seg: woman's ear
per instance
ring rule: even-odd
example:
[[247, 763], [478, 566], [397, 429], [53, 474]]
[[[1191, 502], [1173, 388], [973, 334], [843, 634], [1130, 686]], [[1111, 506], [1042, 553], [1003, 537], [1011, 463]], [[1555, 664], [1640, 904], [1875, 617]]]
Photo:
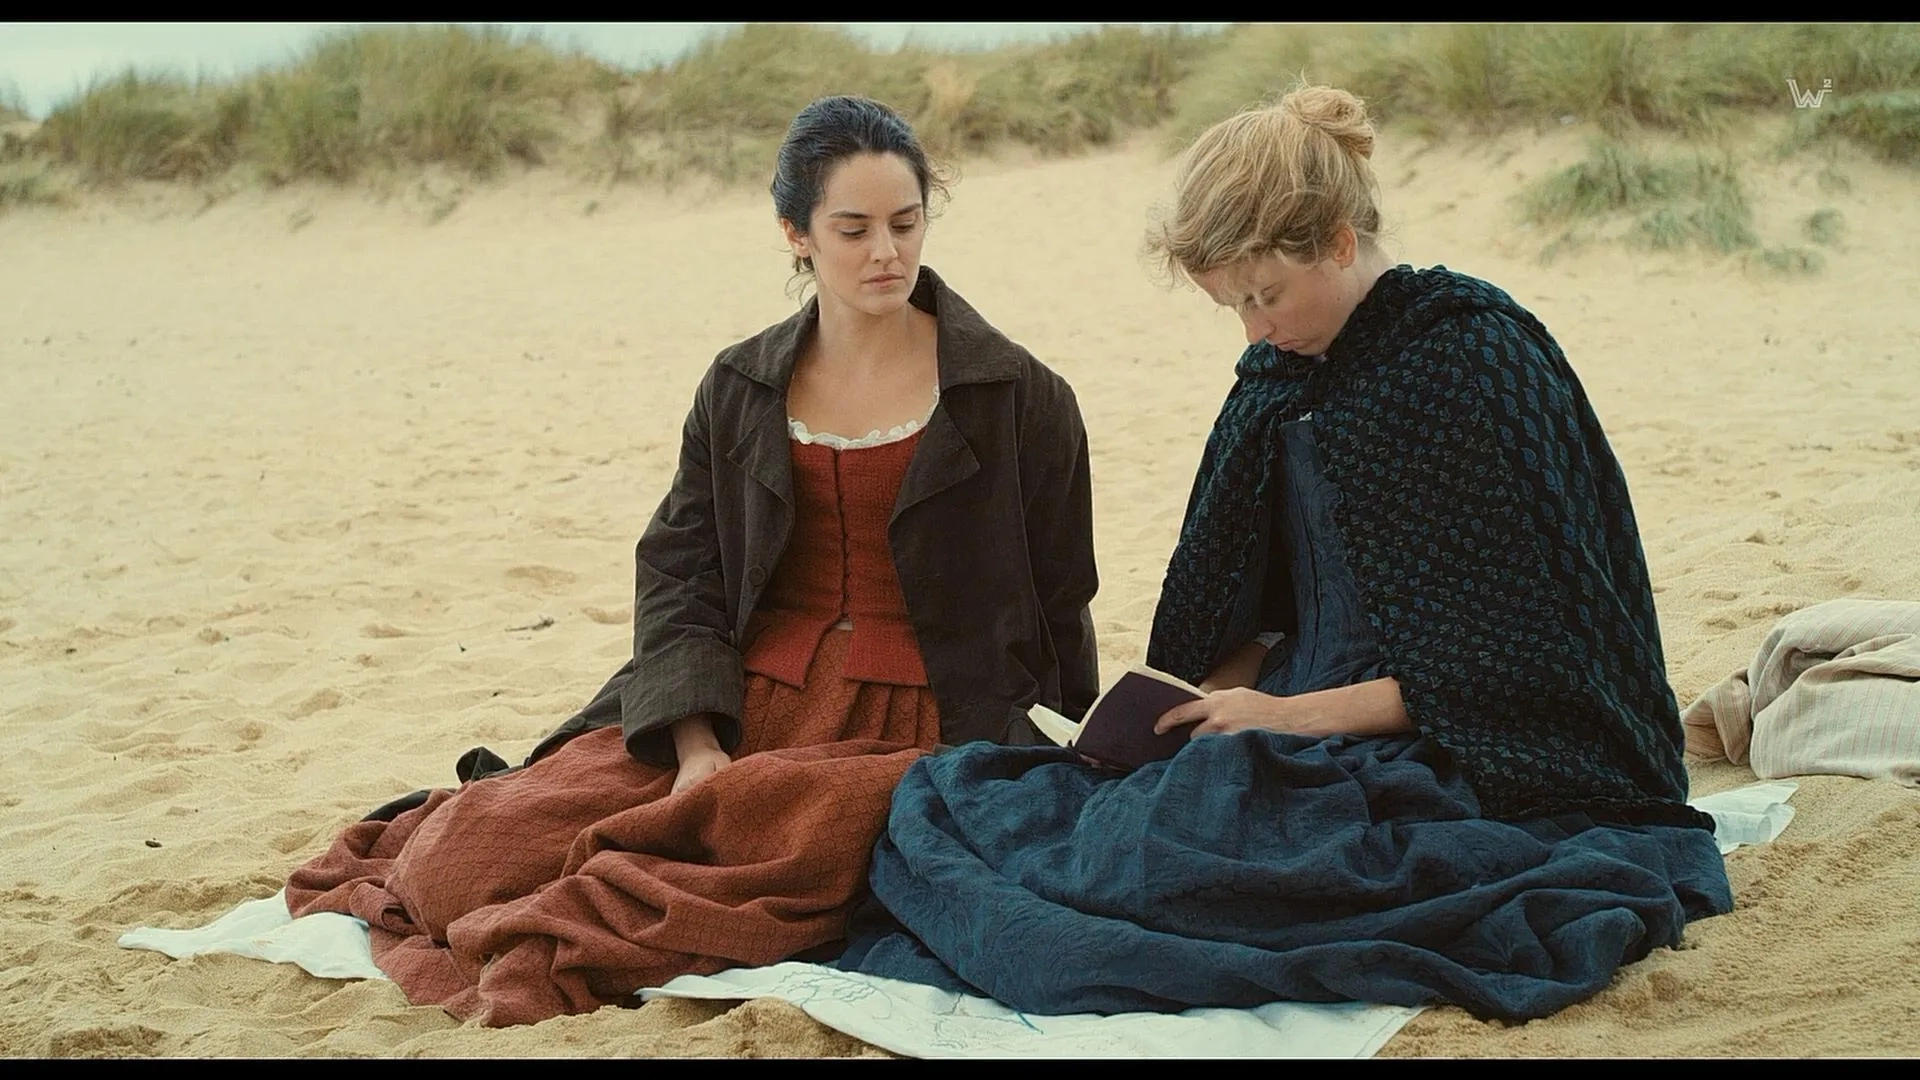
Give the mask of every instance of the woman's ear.
[[1350, 223], [1341, 225], [1334, 238], [1334, 256], [1340, 268], [1345, 269], [1351, 267], [1357, 258], [1358, 246], [1357, 234]]
[[781, 218], [780, 224], [788, 244], [796, 258], [805, 259], [810, 257], [809, 239], [806, 233], [796, 228], [789, 219]]

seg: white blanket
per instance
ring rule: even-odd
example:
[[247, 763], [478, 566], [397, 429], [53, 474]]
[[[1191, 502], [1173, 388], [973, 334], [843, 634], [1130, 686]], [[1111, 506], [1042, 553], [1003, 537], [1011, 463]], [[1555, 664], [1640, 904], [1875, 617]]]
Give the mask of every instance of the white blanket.
[[1817, 604], [1786, 615], [1771, 629], [1749, 668], [1729, 674], [1682, 714], [1690, 754], [1748, 764], [1762, 779], [1823, 773], [1895, 780], [1909, 787], [1920, 787], [1920, 602], [1847, 598]]
[[[1040, 1016], [1016, 1012], [990, 999], [952, 994], [925, 986], [791, 962], [768, 967], [731, 969], [712, 976], [684, 976], [638, 993], [644, 998], [667, 996], [729, 1000], [776, 997], [789, 1001], [821, 1023], [895, 1053], [916, 1057], [1299, 1057], [1364, 1058], [1372, 1055], [1421, 1009], [1361, 1004], [1275, 1003], [1251, 1009], [1198, 1008], [1175, 1014]], [[365, 922], [329, 912], [291, 919], [282, 894], [243, 903], [206, 927], [183, 930], [143, 928], [123, 933], [118, 944], [184, 958], [210, 953], [228, 953], [296, 965], [323, 978], [385, 978], [374, 963]], [[1798, 784], [1775, 780], [1696, 799], [1691, 804], [1713, 816], [1721, 852], [1777, 838], [1794, 814], [1787, 802]]]

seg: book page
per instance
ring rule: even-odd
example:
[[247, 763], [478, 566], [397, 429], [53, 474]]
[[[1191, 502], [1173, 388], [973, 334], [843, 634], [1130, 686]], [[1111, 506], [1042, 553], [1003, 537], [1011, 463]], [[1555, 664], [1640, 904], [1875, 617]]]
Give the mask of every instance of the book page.
[[1029, 718], [1040, 732], [1060, 747], [1068, 747], [1079, 732], [1081, 726], [1041, 704], [1036, 703], [1028, 711]]
[[1176, 676], [1142, 665], [1130, 667], [1129, 671], [1178, 687], [1191, 693], [1197, 697], [1205, 697], [1205, 693], [1200, 688], [1181, 679]]

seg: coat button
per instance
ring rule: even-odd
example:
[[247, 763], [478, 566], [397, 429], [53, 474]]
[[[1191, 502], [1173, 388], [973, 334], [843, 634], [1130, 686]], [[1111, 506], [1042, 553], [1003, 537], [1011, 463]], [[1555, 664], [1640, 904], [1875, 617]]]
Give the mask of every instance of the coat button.
[[757, 588], [763, 585], [766, 579], [766, 571], [760, 566], [749, 567], [746, 574], [747, 583], [752, 587]]

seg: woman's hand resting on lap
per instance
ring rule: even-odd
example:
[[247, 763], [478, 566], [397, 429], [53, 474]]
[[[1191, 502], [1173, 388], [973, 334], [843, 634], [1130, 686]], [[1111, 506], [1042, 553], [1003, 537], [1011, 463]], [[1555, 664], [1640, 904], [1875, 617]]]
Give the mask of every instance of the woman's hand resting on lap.
[[1204, 698], [1175, 707], [1163, 715], [1155, 724], [1155, 734], [1163, 734], [1183, 725], [1192, 724], [1191, 735], [1222, 734], [1253, 728], [1261, 728], [1278, 731], [1293, 731], [1299, 717], [1289, 715], [1288, 700], [1245, 687], [1211, 690]]
[[731, 756], [719, 746], [710, 717], [704, 714], [696, 714], [676, 721], [671, 729], [679, 764], [670, 794], [678, 794], [731, 764]]
[[682, 758], [670, 793], [676, 794], [693, 786], [707, 777], [727, 767], [731, 762], [731, 757], [725, 752], [716, 748], [711, 750], [703, 750]]

